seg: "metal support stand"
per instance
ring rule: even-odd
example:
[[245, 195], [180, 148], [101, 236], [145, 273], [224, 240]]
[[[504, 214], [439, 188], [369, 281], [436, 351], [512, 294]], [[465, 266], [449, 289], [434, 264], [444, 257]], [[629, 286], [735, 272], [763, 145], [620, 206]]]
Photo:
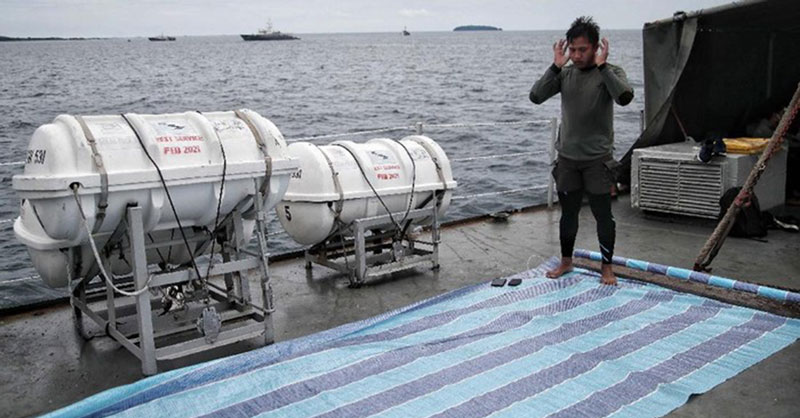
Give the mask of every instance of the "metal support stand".
[[646, 128], [645, 121], [645, 117], [644, 110], [640, 110], [639, 114], [640, 118], [639, 119], [640, 135], [643, 134]]
[[[407, 270], [429, 262], [435, 271], [439, 268], [438, 252], [440, 241], [440, 228], [438, 216], [438, 198], [436, 203], [427, 208], [412, 210], [408, 213], [407, 222], [430, 219], [430, 241], [413, 238], [408, 236], [398, 239], [394, 228], [387, 230], [380, 229], [392, 224], [389, 215], [385, 215], [356, 220], [341, 234], [335, 234], [305, 252], [306, 269], [310, 269], [313, 263], [333, 269], [348, 275], [351, 287], [360, 287], [368, 280], [377, 276]], [[396, 218], [404, 216], [404, 212], [393, 214]]]
[[[93, 263], [85, 277], [78, 277], [74, 271], [70, 272], [74, 283], [70, 297], [74, 311], [76, 328], [83, 335], [83, 314], [89, 317], [111, 337], [141, 360], [143, 374], [150, 375], [157, 373], [157, 362], [179, 358], [264, 335], [266, 345], [275, 341], [272, 321], [273, 301], [267, 266], [265, 215], [261, 207], [261, 197], [257, 190], [255, 198], [257, 215], [255, 233], [259, 243], [257, 254], [246, 250], [241, 216], [238, 211], [232, 212], [222, 227], [219, 240], [223, 262], [197, 265], [202, 274], [209, 270], [208, 278], [198, 277], [191, 265], [154, 272], [148, 271], [146, 251], [183, 244], [182, 240], [155, 241], [146, 243], [141, 208], [134, 206], [127, 209], [125, 221], [120, 224], [100, 252], [106, 266], [115, 257], [124, 257], [132, 267], [132, 281], [115, 280], [115, 286], [130, 291], [146, 290], [133, 297], [116, 295], [99, 274], [99, 268]], [[175, 288], [187, 289], [187, 300], [183, 309], [170, 311], [159, 315], [154, 312], [163, 308], [162, 299], [154, 296], [157, 289]], [[257, 305], [252, 302], [246, 273], [257, 270], [261, 277], [262, 305]], [[190, 251], [198, 251], [213, 243], [216, 238], [206, 231], [189, 239]], [[210, 277], [224, 276], [224, 288], [211, 282]], [[80, 248], [72, 248], [69, 253], [72, 260], [80, 256]], [[207, 283], [201, 291], [188, 292], [200, 283]], [[104, 309], [98, 309], [104, 300]], [[75, 267], [81, 263], [70, 263]]]
[[[549, 164], [553, 165], [556, 159], [555, 152], [555, 147], [558, 135], [558, 118], [551, 118], [551, 136], [548, 151]], [[554, 202], [554, 195], [555, 183], [552, 175], [548, 175], [547, 198], [547, 208], [552, 210]]]

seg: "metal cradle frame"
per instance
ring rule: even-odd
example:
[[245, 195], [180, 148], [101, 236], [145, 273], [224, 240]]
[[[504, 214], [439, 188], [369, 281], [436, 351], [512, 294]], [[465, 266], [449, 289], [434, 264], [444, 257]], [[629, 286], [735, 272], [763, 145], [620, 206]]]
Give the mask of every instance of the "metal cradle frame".
[[[436, 203], [428, 207], [409, 211], [406, 222], [431, 218], [430, 241], [405, 236], [398, 239], [395, 228], [383, 229], [392, 224], [389, 214], [355, 220], [347, 227], [305, 251], [305, 268], [310, 271], [313, 264], [321, 265], [348, 275], [351, 287], [361, 287], [367, 280], [386, 274], [407, 270], [430, 262], [433, 270], [438, 270], [439, 266], [440, 223], [438, 218], [439, 204], [436, 198]], [[391, 214], [395, 217], [403, 217], [405, 212]], [[349, 257], [354, 258], [351, 264]]]
[[[172, 360], [264, 335], [264, 345], [274, 342], [274, 331], [271, 315], [274, 311], [266, 247], [266, 217], [261, 204], [261, 194], [256, 190], [256, 235], [258, 242], [258, 252], [246, 250], [241, 214], [236, 209], [228, 216], [220, 229], [223, 233], [219, 239], [223, 261], [210, 266], [206, 263], [196, 265], [201, 272], [209, 271], [208, 277], [224, 276], [224, 288], [199, 277], [191, 266], [161, 271], [149, 271], [146, 256], [146, 250], [185, 244], [182, 239], [146, 242], [141, 208], [134, 205], [127, 208], [125, 219], [118, 226], [100, 252], [105, 266], [109, 266], [112, 257], [125, 257], [132, 268], [132, 278], [114, 285], [134, 291], [201, 282], [205, 283], [201, 300], [187, 301], [185, 310], [157, 315], [154, 311], [163, 308], [161, 298], [155, 298], [151, 291], [145, 290], [133, 298], [116, 295], [113, 289], [99, 276], [100, 270], [94, 260], [85, 277], [76, 278], [72, 270], [70, 299], [73, 309], [76, 329], [84, 338], [83, 319], [84, 314], [105, 330], [107, 334], [141, 360], [143, 375], [157, 374], [157, 361]], [[202, 253], [213, 243], [211, 235], [208, 231], [186, 238], [195, 253]], [[245, 273], [255, 269], [260, 276], [261, 304], [255, 304], [251, 297], [249, 282]], [[80, 257], [79, 248], [69, 249], [70, 262]], [[96, 309], [104, 301], [105, 309]]]

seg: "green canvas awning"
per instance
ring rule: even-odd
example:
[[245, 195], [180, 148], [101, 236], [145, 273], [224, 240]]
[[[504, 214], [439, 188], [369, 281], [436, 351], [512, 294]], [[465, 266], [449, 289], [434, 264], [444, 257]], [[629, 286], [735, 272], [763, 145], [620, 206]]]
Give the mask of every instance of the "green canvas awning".
[[689, 13], [678, 12], [672, 18], [645, 24], [643, 31], [645, 110], [646, 129], [622, 159], [624, 166], [622, 182], [629, 183], [630, 165], [633, 149], [668, 143], [684, 141], [681, 124], [688, 135], [700, 141], [710, 132], [717, 132], [730, 136], [743, 136], [745, 125], [787, 105], [800, 80], [800, 0], [751, 0]]

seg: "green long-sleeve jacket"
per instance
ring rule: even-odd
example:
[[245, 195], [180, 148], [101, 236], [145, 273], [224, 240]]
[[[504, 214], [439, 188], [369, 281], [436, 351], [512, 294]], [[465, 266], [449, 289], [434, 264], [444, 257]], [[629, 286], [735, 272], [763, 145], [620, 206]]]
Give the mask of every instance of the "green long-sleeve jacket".
[[558, 141], [556, 147], [560, 156], [568, 159], [582, 161], [597, 159], [613, 154], [613, 102], [625, 107], [633, 98], [633, 90], [629, 84], [624, 70], [611, 64], [604, 64], [599, 67], [595, 66], [582, 70], [572, 66], [560, 68], [552, 64], [530, 90], [530, 100], [536, 104], [540, 104], [556, 94], [561, 93], [561, 124]]

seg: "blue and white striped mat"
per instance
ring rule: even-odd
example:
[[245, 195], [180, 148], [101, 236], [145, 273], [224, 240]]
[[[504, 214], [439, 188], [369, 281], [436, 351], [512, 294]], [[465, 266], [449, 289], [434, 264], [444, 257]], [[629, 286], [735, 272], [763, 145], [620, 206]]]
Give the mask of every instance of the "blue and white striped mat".
[[689, 395], [706, 391], [795, 341], [800, 335], [800, 321], [623, 279], [618, 286], [602, 286], [596, 273], [579, 270], [557, 280], [544, 279], [544, 271], [556, 262], [555, 258], [533, 270], [515, 276], [524, 279], [520, 286], [495, 288], [486, 283], [462, 289], [383, 315], [254, 351], [157, 375], [133, 384], [112, 389], [52, 413], [56, 416], [118, 415], [135, 417], [168, 416], [172, 418], [196, 416], [352, 417], [365, 416], [408, 417], [474, 417], [619, 416], [642, 417], [663, 415], [685, 403]]

